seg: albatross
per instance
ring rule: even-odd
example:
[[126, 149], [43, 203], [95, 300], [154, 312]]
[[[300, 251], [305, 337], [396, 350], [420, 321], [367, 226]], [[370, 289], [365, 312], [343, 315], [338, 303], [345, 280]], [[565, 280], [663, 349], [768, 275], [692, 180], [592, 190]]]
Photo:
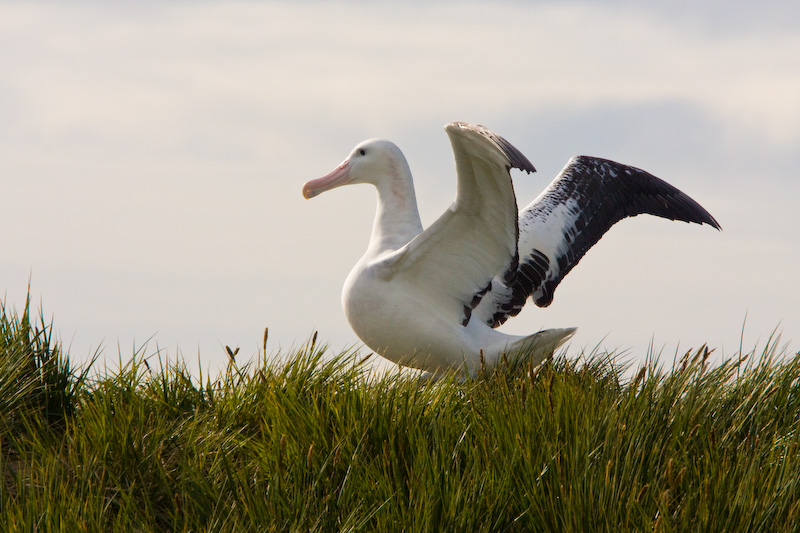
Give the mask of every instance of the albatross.
[[605, 159], [585, 156], [573, 157], [555, 179], [534, 201], [519, 213], [510, 173], [512, 167], [530, 173], [536, 170], [528, 159], [508, 141], [484, 127], [455, 121], [445, 126], [454, 154], [457, 173], [457, 193], [453, 204], [426, 230], [420, 221], [411, 171], [402, 151], [391, 141], [373, 138], [357, 145], [342, 163], [324, 177], [306, 182], [302, 192], [306, 200], [342, 185], [368, 183], [377, 189], [378, 207], [368, 248], [345, 281], [341, 300], [348, 322], [361, 340], [372, 350], [395, 363], [435, 373], [452, 369], [469, 375], [482, 367], [490, 370], [505, 357], [524, 357], [537, 365], [574, 334], [575, 328], [548, 329], [522, 336], [506, 334], [495, 329], [522, 309], [529, 299], [542, 308], [551, 303], [557, 285], [612, 225], [624, 218], [642, 214], [721, 228], [715, 219], [695, 201], [676, 188], [643, 170]]

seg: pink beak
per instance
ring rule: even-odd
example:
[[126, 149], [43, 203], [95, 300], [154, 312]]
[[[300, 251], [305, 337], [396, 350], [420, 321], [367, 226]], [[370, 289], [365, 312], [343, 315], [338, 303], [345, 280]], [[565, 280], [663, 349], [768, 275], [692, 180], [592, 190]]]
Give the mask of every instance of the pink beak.
[[350, 161], [346, 160], [331, 172], [323, 177], [306, 182], [303, 187], [303, 195], [307, 200], [325, 191], [349, 183]]

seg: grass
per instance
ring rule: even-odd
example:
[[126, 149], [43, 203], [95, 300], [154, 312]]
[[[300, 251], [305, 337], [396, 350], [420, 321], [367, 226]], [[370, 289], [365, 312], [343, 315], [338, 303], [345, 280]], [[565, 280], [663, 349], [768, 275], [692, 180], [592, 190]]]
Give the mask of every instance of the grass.
[[217, 381], [192, 377], [182, 363], [147, 361], [140, 353], [119, 370], [89, 378], [88, 369], [75, 370], [44, 322], [31, 323], [27, 306], [21, 317], [2, 309], [0, 321], [0, 529], [27, 531], [521, 531], [794, 531], [800, 521], [800, 354], [787, 354], [773, 338], [762, 352], [708, 367], [706, 347], [690, 353], [666, 371], [652, 361], [630, 380], [609, 354], [554, 358], [535, 368], [522, 363], [462, 382], [450, 376], [432, 384], [395, 374], [369, 379], [357, 353], [330, 354], [313, 339], [301, 348], [237, 367], [234, 362]]

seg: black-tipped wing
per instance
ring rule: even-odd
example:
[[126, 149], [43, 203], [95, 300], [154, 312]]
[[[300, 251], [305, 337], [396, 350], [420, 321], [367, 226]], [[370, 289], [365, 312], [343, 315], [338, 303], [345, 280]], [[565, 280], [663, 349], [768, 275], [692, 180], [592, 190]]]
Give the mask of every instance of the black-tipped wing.
[[692, 223], [707, 224], [720, 230], [719, 224], [703, 207], [678, 189], [640, 169], [603, 159], [585, 156], [578, 156], [571, 159], [559, 175], [542, 194], [521, 212], [519, 223], [519, 249], [520, 259], [516, 278], [508, 287], [510, 291], [505, 302], [498, 302], [491, 323], [496, 326], [518, 313], [530, 295], [540, 308], [549, 305], [552, 301], [555, 288], [591, 247], [617, 222], [624, 218], [644, 214]]
[[457, 194], [454, 203], [433, 224], [387, 260], [387, 270], [393, 279], [405, 279], [414, 286], [423, 288], [418, 296], [425, 308], [439, 309], [440, 315], [466, 326], [492, 279], [498, 276], [510, 282], [517, 268], [518, 211], [509, 169], [516, 168], [530, 172], [534, 171], [532, 164], [516, 149], [501, 137], [481, 126], [457, 122], [449, 124], [445, 128], [451, 140], [458, 176]]

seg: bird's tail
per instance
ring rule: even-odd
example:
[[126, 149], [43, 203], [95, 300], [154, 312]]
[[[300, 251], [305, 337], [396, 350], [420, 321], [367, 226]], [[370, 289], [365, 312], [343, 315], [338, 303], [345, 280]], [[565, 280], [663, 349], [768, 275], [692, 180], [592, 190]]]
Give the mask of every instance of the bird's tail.
[[543, 330], [523, 338], [515, 343], [509, 351], [517, 354], [520, 359], [533, 364], [538, 364], [551, 355], [569, 339], [573, 336], [578, 328], [558, 328]]

